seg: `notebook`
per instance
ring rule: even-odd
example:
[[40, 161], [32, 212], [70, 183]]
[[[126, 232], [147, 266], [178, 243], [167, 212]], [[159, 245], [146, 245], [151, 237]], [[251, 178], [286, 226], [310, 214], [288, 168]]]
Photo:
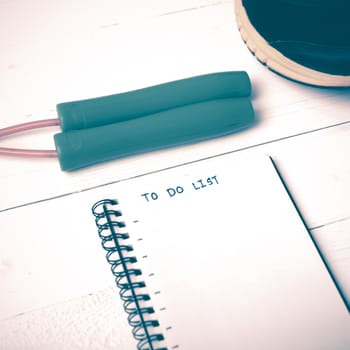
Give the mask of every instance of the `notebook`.
[[97, 230], [109, 264], [130, 326], [130, 336], [135, 337], [135, 349], [229, 350], [233, 349], [306, 350], [324, 349], [337, 350], [350, 348], [350, 316], [314, 242], [311, 238], [272, 161], [268, 156], [241, 160], [234, 159], [231, 154], [149, 174], [104, 188], [105, 195], [92, 206]]
[[[195, 350], [200, 349], [341, 350], [350, 348], [350, 326], [349, 313], [321, 257], [270, 158], [263, 156], [243, 159], [237, 152], [159, 171], [91, 189], [1, 212], [0, 259], [0, 348], [9, 349], [49, 349], [77, 348], [76, 344], [90, 344], [92, 348], [117, 349], [172, 349]], [[82, 313], [89, 319], [83, 323]], [[123, 255], [118, 255], [117, 243]], [[111, 301], [111, 289], [116, 297]], [[84, 302], [93, 298], [94, 303]]]

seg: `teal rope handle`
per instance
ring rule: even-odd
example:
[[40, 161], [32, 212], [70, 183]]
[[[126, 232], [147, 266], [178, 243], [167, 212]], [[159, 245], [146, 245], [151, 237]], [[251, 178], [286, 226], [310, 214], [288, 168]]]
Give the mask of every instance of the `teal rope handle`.
[[160, 112], [155, 114], [88, 129], [63, 132], [55, 135], [54, 139], [60, 164], [62, 170], [71, 171], [101, 162], [173, 146], [197, 142], [211, 138], [230, 134], [248, 126], [254, 122], [254, 113], [250, 99], [241, 97], [213, 100], [184, 106]]
[[244, 71], [228, 71], [197, 76], [153, 86], [128, 92], [107, 96], [77, 101], [61, 103], [57, 105], [57, 113], [60, 120], [61, 129], [65, 131], [92, 128], [103, 125], [112, 124], [179, 107], [210, 100], [235, 97], [248, 97], [251, 93], [251, 86], [248, 74]]

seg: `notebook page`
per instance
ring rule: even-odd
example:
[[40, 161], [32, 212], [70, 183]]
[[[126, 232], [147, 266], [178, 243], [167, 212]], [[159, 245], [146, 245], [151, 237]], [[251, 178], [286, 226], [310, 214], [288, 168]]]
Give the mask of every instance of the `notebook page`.
[[[91, 210], [93, 203], [104, 198], [118, 198], [133, 244], [169, 348], [196, 349], [230, 349], [234, 348], [253, 349], [268, 337], [269, 349], [349, 349], [349, 316], [289, 198], [268, 158], [240, 161], [231, 155], [194, 163], [90, 190], [0, 213], [2, 230], [0, 249], [1, 266], [0, 281], [0, 319], [5, 320], [17, 314], [49, 309], [50, 304], [58, 308], [61, 302], [96, 293], [107, 288], [114, 288], [119, 308], [115, 310], [115, 320], [126, 319], [104, 251], [101, 247]], [[118, 323], [106, 326], [109, 332], [121, 332]], [[130, 345], [131, 330], [120, 335]], [[29, 329], [21, 329], [21, 335], [28, 334]], [[108, 320], [102, 311], [97, 317]], [[38, 349], [46, 346], [37, 344]]]
[[257, 158], [240, 162], [232, 162], [229, 155], [215, 159], [165, 171], [123, 183], [115, 194], [119, 201], [127, 227], [153, 302], [157, 312], [169, 349], [181, 348], [186, 350], [199, 349], [348, 349], [350, 344], [350, 320], [348, 312], [313, 243], [269, 158]]

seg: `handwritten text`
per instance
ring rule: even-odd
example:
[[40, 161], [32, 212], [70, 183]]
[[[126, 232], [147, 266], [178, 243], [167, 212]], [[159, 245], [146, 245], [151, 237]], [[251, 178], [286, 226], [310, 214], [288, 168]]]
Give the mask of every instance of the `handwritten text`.
[[173, 198], [186, 192], [191, 191], [196, 191], [203, 190], [206, 188], [220, 184], [216, 175], [210, 177], [198, 179], [194, 181], [184, 185], [182, 184], [178, 184], [172, 187], [168, 187], [162, 191], [154, 192], [156, 191], [150, 192], [146, 192], [140, 195], [148, 202], [155, 201], [161, 198]]

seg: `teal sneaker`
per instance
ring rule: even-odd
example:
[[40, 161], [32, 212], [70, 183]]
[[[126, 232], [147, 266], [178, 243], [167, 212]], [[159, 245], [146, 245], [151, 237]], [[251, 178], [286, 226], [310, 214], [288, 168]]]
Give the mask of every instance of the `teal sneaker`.
[[235, 9], [237, 24], [243, 39], [250, 50], [262, 63], [267, 65], [270, 69], [292, 80], [312, 85], [330, 87], [350, 87], [350, 0], [235, 0]]

